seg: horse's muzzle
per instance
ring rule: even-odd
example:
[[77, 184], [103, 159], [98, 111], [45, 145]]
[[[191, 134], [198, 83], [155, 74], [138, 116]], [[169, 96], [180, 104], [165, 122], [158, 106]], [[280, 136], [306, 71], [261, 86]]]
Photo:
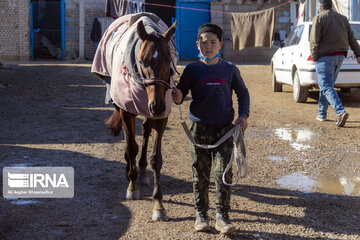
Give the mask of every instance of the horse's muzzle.
[[154, 101], [153, 101], [149, 103], [149, 110], [151, 114], [155, 117], [160, 117], [164, 114], [165, 110], [165, 102], [161, 101], [156, 102]]

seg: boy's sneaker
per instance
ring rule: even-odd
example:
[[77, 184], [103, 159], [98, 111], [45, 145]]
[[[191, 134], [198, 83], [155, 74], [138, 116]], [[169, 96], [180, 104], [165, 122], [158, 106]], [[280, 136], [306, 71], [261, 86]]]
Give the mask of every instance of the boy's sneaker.
[[345, 125], [346, 121], [349, 116], [349, 114], [345, 112], [346, 113], [343, 113], [337, 116], [337, 120], [336, 125], [338, 127], [343, 127]]
[[230, 221], [227, 213], [225, 214], [217, 214], [216, 219], [216, 230], [220, 231], [221, 233], [226, 234], [232, 233], [238, 230], [237, 229]]
[[199, 212], [196, 217], [195, 226], [195, 230], [201, 232], [206, 231], [210, 231], [209, 221], [209, 217], [208, 217], [207, 213], [203, 213]]

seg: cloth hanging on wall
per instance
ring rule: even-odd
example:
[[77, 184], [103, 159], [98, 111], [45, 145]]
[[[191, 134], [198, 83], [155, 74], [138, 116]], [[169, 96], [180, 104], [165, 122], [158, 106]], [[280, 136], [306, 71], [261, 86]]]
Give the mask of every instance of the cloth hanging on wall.
[[100, 21], [101, 29], [101, 36], [103, 36], [103, 35], [106, 30], [111, 24], [114, 20], [113, 18], [107, 17], [100, 17], [102, 18], [98, 18], [99, 23]]
[[136, 13], [145, 12], [145, 0], [129, 0], [129, 4], [128, 13], [131, 14]]
[[298, 25], [304, 22], [305, 16], [305, 8], [306, 2], [300, 2], [299, 4], [298, 15], [297, 24], [295, 25]]
[[92, 42], [99, 42], [102, 36], [102, 31], [100, 30], [102, 30], [100, 22], [99, 23], [98, 18], [95, 18], [93, 22], [92, 28], [91, 31], [90, 38]]
[[350, 2], [352, 1], [336, 0], [332, 0], [333, 6], [333, 10], [343, 15], [349, 19], [350, 15], [349, 8], [350, 10]]
[[231, 28], [233, 43], [233, 50], [241, 50], [248, 47], [257, 47], [261, 46], [266, 47], [271, 47], [272, 42], [274, 34], [275, 22], [275, 9], [271, 8], [266, 10], [248, 13], [232, 13], [231, 22]]
[[115, 19], [122, 16], [127, 14], [128, 12], [128, 0], [106, 0], [105, 11], [106, 16], [111, 17]]
[[141, 12], [145, 12], [145, 0], [106, 0], [106, 5], [105, 10], [106, 16], [111, 17], [116, 19], [117, 18], [127, 14], [132, 14]]

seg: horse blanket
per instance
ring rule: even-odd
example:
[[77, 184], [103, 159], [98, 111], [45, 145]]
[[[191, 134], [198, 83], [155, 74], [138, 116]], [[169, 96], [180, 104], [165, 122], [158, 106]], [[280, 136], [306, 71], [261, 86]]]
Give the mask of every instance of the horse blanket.
[[[99, 43], [93, 62], [91, 72], [104, 81], [106, 77], [111, 77], [110, 95], [113, 101], [117, 106], [126, 111], [136, 115], [141, 115], [145, 117], [153, 118], [148, 109], [148, 100], [145, 88], [137, 72], [136, 59], [142, 42], [137, 33], [137, 23], [142, 20], [145, 28], [148, 33], [155, 32], [163, 33], [168, 29], [167, 25], [158, 17], [154, 14], [150, 13], [139, 13], [135, 14], [128, 14], [117, 19], [108, 27]], [[169, 63], [171, 68], [176, 67], [177, 55], [175, 44], [172, 38], [168, 45], [173, 63]], [[170, 114], [172, 98], [171, 97], [171, 90], [167, 90], [166, 95], [166, 110], [162, 117], [166, 117]], [[170, 86], [174, 87], [173, 76], [171, 76], [170, 82]], [[172, 73], [175, 73], [175, 69], [173, 69]]]

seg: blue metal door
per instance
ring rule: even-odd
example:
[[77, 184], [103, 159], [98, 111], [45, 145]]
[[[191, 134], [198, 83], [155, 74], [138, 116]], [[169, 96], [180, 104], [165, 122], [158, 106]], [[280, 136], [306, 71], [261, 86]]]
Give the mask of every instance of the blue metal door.
[[65, 5], [64, 0], [56, 0], [46, 1], [32, 0], [30, 3], [31, 18], [30, 29], [30, 37], [31, 55], [31, 59], [60, 59], [64, 60], [65, 44]]
[[210, 0], [176, 0], [176, 18], [178, 21], [178, 25], [176, 31], [176, 42], [180, 60], [189, 60], [196, 59], [199, 52], [196, 45], [197, 37], [197, 31], [198, 27], [205, 23], [210, 22]]

